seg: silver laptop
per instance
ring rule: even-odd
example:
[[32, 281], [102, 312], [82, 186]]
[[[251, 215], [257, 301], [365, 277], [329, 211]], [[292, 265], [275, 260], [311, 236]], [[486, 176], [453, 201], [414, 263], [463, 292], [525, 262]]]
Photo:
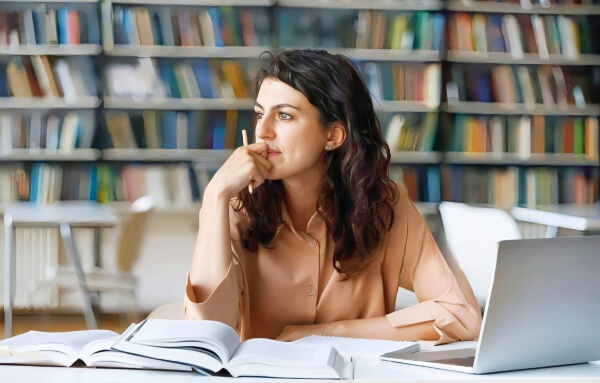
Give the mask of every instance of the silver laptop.
[[496, 266], [485, 311], [477, 348], [457, 350], [420, 352], [411, 354], [393, 353], [384, 354], [380, 359], [410, 364], [477, 374], [583, 363], [600, 360], [600, 236], [567, 237], [503, 241], [499, 243]]

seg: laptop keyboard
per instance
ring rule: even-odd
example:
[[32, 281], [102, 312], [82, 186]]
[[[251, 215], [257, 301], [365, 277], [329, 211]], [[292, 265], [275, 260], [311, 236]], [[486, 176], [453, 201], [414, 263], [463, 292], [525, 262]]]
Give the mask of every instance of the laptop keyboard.
[[475, 358], [474, 356], [470, 356], [466, 357], [456, 358], [444, 359], [430, 361], [433, 363], [436, 363], [452, 365], [468, 367], [473, 367]]

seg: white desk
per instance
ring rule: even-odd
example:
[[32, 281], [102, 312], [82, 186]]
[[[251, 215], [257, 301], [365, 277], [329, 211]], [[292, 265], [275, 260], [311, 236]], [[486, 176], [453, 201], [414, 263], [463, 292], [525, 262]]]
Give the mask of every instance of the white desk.
[[97, 203], [85, 201], [61, 203], [53, 205], [17, 204], [7, 207], [4, 213], [5, 235], [5, 330], [5, 337], [12, 337], [12, 310], [15, 294], [15, 287], [16, 263], [15, 256], [16, 228], [23, 228], [58, 227], [60, 231], [69, 258], [75, 268], [79, 287], [84, 297], [84, 314], [89, 328], [97, 328], [97, 326], [92, 307], [91, 298], [86, 286], [85, 279], [76, 245], [72, 235], [72, 227], [78, 227], [93, 228], [95, 236], [95, 245], [99, 247], [99, 229], [103, 227], [114, 227], [118, 222], [118, 218], [111, 210]]
[[[600, 382], [600, 362], [577, 365], [482, 375], [473, 375], [429, 368], [377, 361], [358, 361], [355, 366], [355, 380], [365, 382], [373, 381], [382, 382], [438, 382], [462, 381], [497, 382], [502, 381], [534, 383], [561, 382], [596, 383]], [[171, 383], [196, 383], [200, 381], [241, 382], [288, 382], [299, 383], [301, 380], [294, 380], [243, 378], [238, 379], [213, 377], [205, 378], [196, 373], [140, 370], [76, 368], [20, 366], [0, 366], [0, 374], [3, 382], [18, 383], [45, 382], [81, 383], [124, 382], [162, 383], [167, 381]], [[316, 382], [316, 380], [302, 380], [308, 382]], [[320, 382], [332, 382], [332, 380], [324, 380]]]
[[514, 207], [511, 212], [512, 215], [516, 220], [548, 226], [546, 233], [546, 237], [555, 237], [557, 233], [558, 228], [565, 228], [590, 233], [600, 233], [600, 202], [592, 205], [576, 205], [572, 204], [540, 206], [536, 208], [532, 208]]

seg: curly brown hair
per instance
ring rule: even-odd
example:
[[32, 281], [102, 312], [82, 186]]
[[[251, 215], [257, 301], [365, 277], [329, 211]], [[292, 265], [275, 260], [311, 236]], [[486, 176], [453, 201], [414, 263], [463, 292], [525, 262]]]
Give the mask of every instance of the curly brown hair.
[[[385, 233], [390, 230], [394, 220], [393, 206], [398, 200], [397, 185], [389, 179], [390, 150], [381, 133], [379, 121], [375, 113], [370, 93], [358, 70], [348, 58], [342, 55], [334, 55], [322, 50], [288, 50], [274, 55], [269, 52], [261, 53], [261, 65], [256, 78], [257, 95], [263, 81], [268, 78], [278, 79], [302, 93], [318, 111], [323, 127], [339, 121], [346, 130], [346, 139], [340, 147], [327, 153], [324, 160], [324, 176], [320, 184], [321, 190], [317, 205], [317, 211], [323, 219], [335, 242], [333, 261], [335, 269], [347, 277], [357, 274], [372, 257], [375, 249], [383, 240]], [[282, 222], [283, 186], [281, 180], [268, 180], [251, 194], [244, 188], [238, 195], [238, 203], [234, 209], [243, 211], [249, 216], [250, 226], [241, 233], [244, 245], [251, 252], [257, 251], [259, 244], [268, 248]]]

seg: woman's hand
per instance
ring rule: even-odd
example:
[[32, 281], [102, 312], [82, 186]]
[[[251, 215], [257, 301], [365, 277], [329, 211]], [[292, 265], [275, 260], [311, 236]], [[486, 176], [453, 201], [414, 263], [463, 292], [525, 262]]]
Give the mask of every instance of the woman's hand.
[[237, 195], [240, 191], [251, 183], [254, 189], [263, 184], [273, 164], [267, 158], [268, 147], [266, 143], [261, 142], [237, 148], [224, 164], [221, 167], [213, 177], [207, 188], [214, 192], [219, 194], [223, 193], [228, 200]]

